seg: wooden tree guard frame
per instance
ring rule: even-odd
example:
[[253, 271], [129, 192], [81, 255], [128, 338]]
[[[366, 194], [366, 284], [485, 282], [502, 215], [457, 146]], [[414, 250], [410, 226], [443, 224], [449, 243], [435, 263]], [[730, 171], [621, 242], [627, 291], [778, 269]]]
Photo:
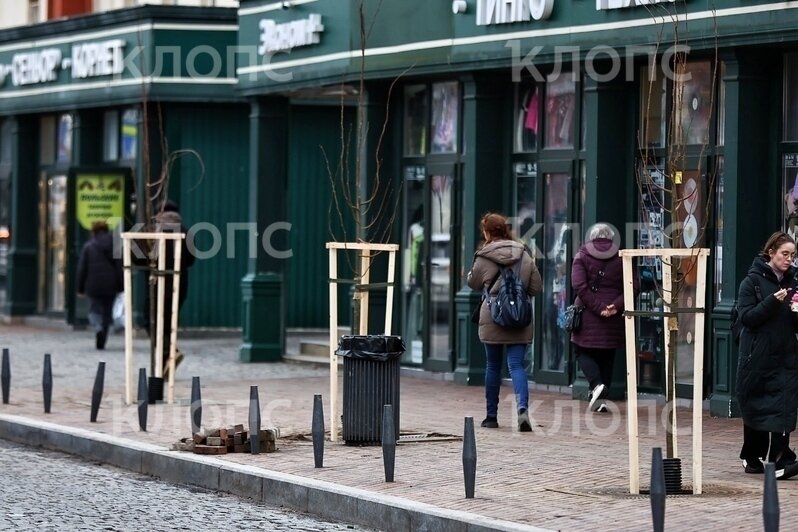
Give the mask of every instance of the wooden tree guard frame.
[[[121, 234], [123, 241], [125, 332], [125, 398], [127, 406], [133, 403], [133, 342], [131, 246], [131, 240], [157, 240], [158, 252], [158, 272], [166, 272], [166, 241], [172, 241], [174, 248], [174, 256], [172, 292], [172, 309], [170, 331], [169, 374], [167, 394], [167, 402], [171, 404], [174, 400], [174, 385], [180, 278], [180, 268], [182, 256], [182, 240], [186, 237], [185, 233], [149, 233], [125, 232]], [[157, 280], [155, 377], [162, 378], [163, 358], [163, 322], [165, 291], [165, 280], [163, 275], [159, 275]]]
[[[338, 426], [339, 422], [337, 412], [338, 386], [338, 365], [336, 355], [338, 341], [337, 334], [338, 329], [337, 294], [337, 288], [339, 281], [337, 269], [338, 250], [360, 250], [360, 267], [363, 274], [358, 284], [356, 278], [345, 282], [355, 282], [357, 287], [366, 288], [360, 296], [360, 308], [358, 330], [360, 335], [368, 335], [369, 284], [379, 284], [387, 287], [384, 328], [384, 335], [390, 335], [393, 316], [393, 307], [391, 303], [394, 297], [396, 254], [400, 246], [395, 244], [349, 243], [329, 242], [325, 245], [329, 252], [329, 288], [330, 322], [329, 336], [330, 350], [330, 434], [332, 443], [338, 440]], [[370, 274], [371, 262], [373, 257], [372, 252], [388, 252], [388, 271], [386, 283], [370, 283]]]
[[[693, 494], [698, 495], [702, 493], [702, 406], [703, 396], [704, 346], [707, 260], [710, 250], [706, 248], [686, 249], [672, 249], [637, 249], [619, 250], [619, 256], [623, 258], [624, 309], [634, 309], [634, 284], [632, 259], [637, 257], [680, 258], [698, 258], [696, 283], [694, 352], [692, 421]], [[629, 490], [631, 494], [639, 494], [640, 489], [639, 474], [639, 442], [637, 402], [636, 332], [634, 315], [625, 314], [627, 381], [627, 410], [629, 453]], [[669, 268], [663, 268], [663, 307], [666, 312], [670, 312], [672, 300], [672, 281]], [[677, 457], [676, 434], [676, 408], [671, 408], [671, 417], [674, 439], [673, 452]], [[669, 367], [670, 355], [666, 338], [665, 367]], [[676, 377], [666, 373], [666, 381]], [[663, 327], [663, 333], [668, 335], [668, 327]]]

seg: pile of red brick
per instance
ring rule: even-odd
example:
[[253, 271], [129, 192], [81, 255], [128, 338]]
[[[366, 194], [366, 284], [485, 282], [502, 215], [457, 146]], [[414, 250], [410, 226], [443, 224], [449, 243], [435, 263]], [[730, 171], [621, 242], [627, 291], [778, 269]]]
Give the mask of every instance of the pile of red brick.
[[[214, 455], [232, 453], [251, 453], [251, 443], [249, 431], [245, 431], [242, 424], [221, 428], [207, 429], [200, 433], [194, 434], [192, 438], [183, 438], [172, 447], [176, 450], [187, 451], [197, 454], [203, 454]], [[275, 428], [259, 430], [259, 452], [269, 453], [277, 451], [276, 440], [279, 436], [279, 429]]]

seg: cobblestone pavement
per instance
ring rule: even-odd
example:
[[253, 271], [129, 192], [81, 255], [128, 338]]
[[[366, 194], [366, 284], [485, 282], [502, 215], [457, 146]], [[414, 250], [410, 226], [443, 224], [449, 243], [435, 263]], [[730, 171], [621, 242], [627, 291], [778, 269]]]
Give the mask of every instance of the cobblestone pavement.
[[115, 531], [142, 530], [154, 531], [207, 529], [226, 530], [324, 531], [369, 530], [358, 526], [319, 520], [290, 510], [279, 509], [236, 497], [185, 486], [176, 486], [112, 467], [90, 463], [59, 453], [28, 448], [0, 441], [0, 530], [111, 530]]
[[[243, 364], [238, 362], [238, 339], [180, 340], [186, 359], [178, 371], [175, 405], [151, 405], [148, 433], [138, 432], [136, 406], [122, 404], [123, 378], [121, 337], [113, 336], [107, 352], [96, 352], [89, 332], [55, 332], [27, 327], [0, 327], [0, 347], [11, 346], [12, 380], [11, 405], [0, 405], [0, 413], [18, 415], [165, 447], [190, 433], [188, 410], [192, 374], [202, 377], [203, 425], [207, 427], [247, 422], [249, 385], [259, 385], [263, 426], [279, 426], [282, 435], [276, 453], [256, 455], [230, 454], [219, 459], [358, 488], [450, 509], [557, 530], [645, 530], [651, 528], [650, 503], [644, 496], [628, 496], [628, 463], [625, 403], [612, 404], [613, 415], [587, 414], [586, 405], [561, 394], [532, 392], [530, 411], [534, 431], [520, 434], [514, 428], [511, 389], [505, 386], [499, 413], [500, 429], [475, 429], [478, 449], [476, 499], [464, 499], [461, 440], [401, 444], [397, 449], [396, 483], [383, 483], [380, 447], [353, 447], [327, 441], [324, 469], [315, 469], [309, 436], [313, 393], [323, 394], [326, 422], [329, 430], [329, 382], [326, 368], [287, 364]], [[713, 418], [703, 413], [703, 466], [704, 495], [668, 497], [665, 526], [670, 530], [754, 530], [762, 528], [762, 475], [745, 475], [737, 458], [742, 432], [741, 420]], [[484, 415], [484, 389], [419, 378], [401, 379], [401, 431], [462, 435], [464, 416], [473, 416], [477, 425]], [[665, 432], [657, 406], [640, 403], [640, 486], [648, 487], [651, 449], [665, 444]], [[691, 485], [691, 411], [679, 408], [679, 455], [682, 459], [685, 485]], [[98, 360], [107, 361], [106, 389], [98, 423], [88, 423], [91, 388]], [[798, 523], [798, 479], [778, 483], [782, 523]], [[43, 415], [41, 387], [42, 354], [49, 350], [53, 357], [54, 389], [52, 414]], [[140, 342], [137, 367], [145, 365], [146, 343]]]

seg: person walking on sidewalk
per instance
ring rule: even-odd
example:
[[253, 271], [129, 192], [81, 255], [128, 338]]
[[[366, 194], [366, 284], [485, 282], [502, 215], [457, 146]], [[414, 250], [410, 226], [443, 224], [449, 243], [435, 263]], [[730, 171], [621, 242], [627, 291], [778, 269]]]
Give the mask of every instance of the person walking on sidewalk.
[[798, 313], [791, 311], [790, 302], [796, 288], [796, 269], [793, 265], [797, 248], [794, 241], [787, 233], [776, 232], [767, 240], [761, 253], [754, 260], [739, 288], [738, 301], [738, 318], [744, 326], [740, 338], [737, 380], [737, 393], [743, 420], [743, 443], [740, 455], [745, 473], [764, 473], [763, 460], [775, 463], [777, 478], [786, 479], [798, 475], [798, 464], [795, 453], [789, 446], [791, 432], [795, 430], [798, 414]]
[[113, 256], [113, 237], [105, 221], [95, 221], [92, 225], [92, 238], [84, 244], [80, 255], [77, 273], [77, 293], [81, 296], [88, 296], [90, 303], [88, 318], [91, 325], [95, 331], [95, 348], [101, 350], [105, 348], [109, 328], [112, 322], [112, 312], [114, 300], [117, 294], [122, 291], [122, 267], [121, 260]]
[[[527, 413], [529, 393], [527, 376], [524, 367], [524, 359], [533, 336], [533, 327], [531, 323], [523, 328], [512, 328], [500, 326], [493, 321], [489, 306], [483, 302], [480, 306], [478, 332], [486, 353], [485, 393], [487, 415], [480, 426], [490, 428], [498, 428], [498, 409], [501, 374], [502, 351], [506, 348], [507, 361], [517, 402], [518, 414], [517, 422], [519, 431], [525, 432], [533, 430]], [[534, 261], [525, 245], [513, 239], [506, 218], [500, 214], [488, 213], [481, 220], [480, 227], [485, 240], [475, 254], [472, 268], [468, 275], [467, 283], [470, 288], [481, 291], [486, 289], [491, 296], [498, 294], [500, 266], [514, 267], [529, 296], [535, 296], [542, 291], [542, 280]]]
[[[571, 282], [573, 290], [576, 295], [575, 304], [583, 306], [580, 328], [572, 333], [571, 338], [579, 365], [590, 387], [589, 406], [590, 411], [606, 411], [606, 406], [602, 400], [607, 395], [612, 378], [616, 350], [625, 345], [625, 326], [622, 315], [624, 308], [623, 273], [622, 260], [617, 253], [618, 247], [614, 242], [615, 232], [609, 224], [597, 223], [588, 230], [588, 238], [572, 261]], [[639, 285], [635, 281], [635, 295]]]

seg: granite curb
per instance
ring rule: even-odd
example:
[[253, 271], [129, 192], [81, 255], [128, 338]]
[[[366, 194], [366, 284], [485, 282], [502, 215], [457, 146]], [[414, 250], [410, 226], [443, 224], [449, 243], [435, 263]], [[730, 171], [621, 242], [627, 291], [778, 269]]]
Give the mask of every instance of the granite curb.
[[390, 531], [451, 531], [478, 532], [492, 530], [542, 532], [546, 529], [493, 519], [467, 512], [451, 510], [388, 495], [380, 495], [364, 490], [255, 467], [227, 462], [221, 459], [166, 450], [162, 447], [72, 427], [34, 420], [20, 416], [0, 414], [0, 438], [23, 444], [72, 454], [178, 484], [189, 484], [207, 489], [220, 491], [277, 506], [284, 506], [326, 519], [339, 520]]

